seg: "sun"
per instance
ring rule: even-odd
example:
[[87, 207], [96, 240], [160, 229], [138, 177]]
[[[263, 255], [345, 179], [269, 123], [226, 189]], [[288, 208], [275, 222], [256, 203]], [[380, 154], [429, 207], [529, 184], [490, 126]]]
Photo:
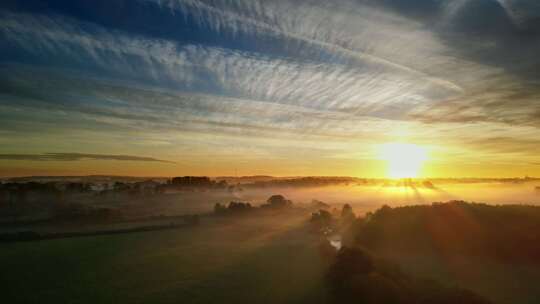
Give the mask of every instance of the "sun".
[[379, 157], [387, 162], [387, 176], [390, 178], [412, 178], [417, 177], [424, 162], [428, 158], [427, 148], [413, 144], [401, 143], [388, 143], [380, 146], [379, 153]]

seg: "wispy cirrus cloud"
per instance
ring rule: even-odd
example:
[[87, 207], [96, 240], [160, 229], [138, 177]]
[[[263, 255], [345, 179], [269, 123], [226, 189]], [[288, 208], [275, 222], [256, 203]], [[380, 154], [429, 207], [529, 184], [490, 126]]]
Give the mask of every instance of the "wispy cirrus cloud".
[[[478, 1], [384, 0], [291, 1], [227, 0], [139, 0], [125, 5], [114, 2], [107, 8], [138, 12], [137, 18], [119, 19], [110, 12], [76, 2], [52, 5], [49, 10], [29, 9], [0, 9], [0, 128], [7, 132], [1, 142], [14, 145], [9, 151], [27, 151], [21, 135], [33, 139], [30, 151], [44, 151], [44, 144], [37, 139], [40, 132], [61, 151], [69, 149], [59, 143], [64, 139], [101, 146], [97, 149], [126, 155], [121, 140], [137, 135], [142, 153], [156, 149], [160, 158], [167, 159], [177, 151], [194, 155], [209, 147], [219, 155], [230, 155], [230, 141], [262, 157], [290, 155], [287, 151], [316, 151], [312, 155], [355, 155], [360, 145], [367, 150], [378, 142], [395, 140], [404, 136], [412, 141], [427, 144], [460, 146], [453, 152], [466, 156], [477, 150], [503, 157], [521, 143], [530, 150], [538, 144], [533, 138], [538, 135], [539, 61], [540, 41], [537, 20], [540, 10], [533, 0]], [[82, 138], [67, 137], [68, 130], [93, 135]], [[497, 144], [485, 143], [487, 138], [497, 138]], [[164, 143], [158, 147], [150, 143]]]
[[348, 53], [350, 64], [334, 64], [314, 61], [310, 62], [276, 58], [266, 55], [193, 45], [180, 46], [169, 41], [128, 37], [119, 33], [110, 33], [101, 28], [93, 26], [91, 31], [82, 30], [84, 24], [76, 25], [66, 21], [24, 15], [7, 17], [3, 23], [6, 36], [28, 52], [42, 54], [45, 50], [54, 58], [77, 66], [80, 61], [88, 61], [113, 75], [122, 73], [129, 79], [145, 80], [182, 89], [199, 90], [243, 98], [324, 108], [335, 107], [348, 107], [362, 103], [371, 108], [375, 103], [379, 109], [385, 103], [394, 103], [428, 101], [442, 94], [451, 95], [460, 92], [460, 88], [441, 79], [424, 75], [419, 71], [380, 59], [358, 57], [358, 53]]
[[[68, 78], [64, 75], [48, 70], [44, 75], [44, 71], [19, 66], [0, 69], [6, 74], [12, 75], [9, 81], [3, 82], [4, 90], [17, 98], [17, 105], [5, 105], [11, 108], [12, 115], [4, 120], [28, 120], [13, 116], [17, 112], [26, 114], [37, 110], [68, 114], [68, 117], [79, 117], [85, 120], [93, 120], [95, 124], [106, 124], [117, 132], [121, 130], [136, 130], [142, 132], [174, 130], [181, 131], [261, 136], [316, 136], [330, 138], [344, 138], [376, 130], [369, 125], [378, 119], [345, 112], [326, 109], [322, 106], [283, 104], [276, 102], [201, 94], [184, 93], [168, 90], [159, 90], [89, 79]], [[85, 96], [84, 101], [80, 102], [72, 99], [77, 95]], [[53, 119], [50, 126], [58, 127], [61, 121]], [[67, 122], [70, 128], [80, 128], [83, 126]], [[383, 123], [379, 123], [377, 133], [390, 126], [383, 127]], [[49, 91], [41, 90], [42, 87], [47, 87]]]
[[540, 92], [537, 85], [516, 82], [500, 81], [493, 83], [493, 87], [485, 87], [456, 98], [451, 98], [435, 105], [427, 107], [419, 107], [409, 114], [412, 119], [419, 120], [426, 123], [433, 124], [449, 122], [471, 124], [485, 122], [500, 123], [506, 125], [509, 129], [513, 126], [531, 126], [536, 128], [540, 128], [540, 104], [535, 101], [540, 100]]

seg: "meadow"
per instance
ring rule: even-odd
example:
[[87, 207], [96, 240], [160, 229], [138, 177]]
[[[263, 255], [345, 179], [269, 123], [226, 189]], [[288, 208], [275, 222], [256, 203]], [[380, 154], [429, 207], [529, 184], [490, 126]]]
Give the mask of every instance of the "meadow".
[[4, 261], [0, 267], [3, 303], [246, 303], [324, 303], [327, 296], [323, 281], [326, 265], [317, 251], [318, 236], [310, 233], [305, 213], [259, 218], [204, 218], [199, 226], [190, 228], [103, 236], [1, 244], [0, 260]]

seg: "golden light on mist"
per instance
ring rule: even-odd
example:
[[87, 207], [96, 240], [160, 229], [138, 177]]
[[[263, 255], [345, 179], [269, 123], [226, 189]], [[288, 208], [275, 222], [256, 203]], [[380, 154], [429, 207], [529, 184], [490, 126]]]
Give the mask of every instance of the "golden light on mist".
[[388, 143], [380, 146], [379, 153], [379, 157], [387, 162], [387, 177], [392, 178], [411, 178], [418, 177], [422, 166], [428, 157], [427, 148], [418, 145], [405, 143]]

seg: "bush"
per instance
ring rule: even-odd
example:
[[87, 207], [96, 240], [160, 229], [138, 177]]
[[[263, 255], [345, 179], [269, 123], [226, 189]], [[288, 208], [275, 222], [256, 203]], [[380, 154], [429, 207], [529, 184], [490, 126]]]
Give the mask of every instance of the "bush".
[[271, 197], [267, 199], [267, 204], [262, 207], [267, 207], [279, 209], [289, 207], [293, 206], [292, 205], [292, 201], [288, 200], [282, 195], [272, 195]]
[[215, 214], [222, 215], [229, 214], [240, 214], [248, 212], [254, 210], [254, 209], [250, 203], [238, 202], [231, 201], [227, 207], [218, 203], [214, 206], [214, 210]]

